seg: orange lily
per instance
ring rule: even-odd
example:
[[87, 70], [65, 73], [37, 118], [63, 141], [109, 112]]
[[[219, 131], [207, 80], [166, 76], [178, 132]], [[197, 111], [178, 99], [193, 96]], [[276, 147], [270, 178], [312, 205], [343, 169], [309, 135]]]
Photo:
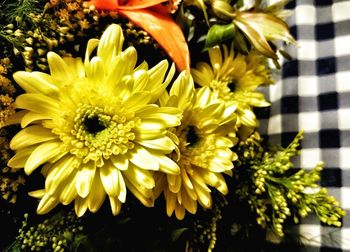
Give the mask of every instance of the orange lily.
[[89, 4], [94, 5], [96, 9], [116, 11], [130, 20], [136, 25], [140, 27], [149, 33], [163, 48], [175, 63], [179, 71], [186, 70], [189, 72], [190, 66], [190, 61], [188, 45], [181, 29], [175, 22], [169, 12], [167, 12], [166, 7], [160, 4], [169, 0], [129, 0], [124, 4], [120, 4], [118, 0], [91, 0]]

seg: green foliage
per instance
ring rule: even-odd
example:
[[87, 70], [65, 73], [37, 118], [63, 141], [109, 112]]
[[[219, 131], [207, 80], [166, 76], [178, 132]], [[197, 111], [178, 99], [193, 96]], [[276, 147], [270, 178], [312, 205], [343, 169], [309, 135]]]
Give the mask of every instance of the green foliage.
[[46, 219], [41, 223], [32, 226], [28, 219], [29, 215], [25, 214], [22, 222], [22, 226], [19, 230], [19, 233], [16, 240], [8, 250], [12, 252], [19, 251], [76, 251], [83, 244], [87, 242], [86, 237], [83, 232], [83, 227], [81, 223], [81, 219], [78, 219], [73, 211], [67, 213], [64, 211], [60, 211], [51, 217]]
[[189, 229], [187, 228], [178, 228], [180, 229], [176, 229], [172, 232], [171, 236], [171, 240], [174, 242], [179, 239], [182, 234]]
[[39, 0], [17, 0], [7, 4], [4, 8], [6, 12], [5, 17], [6, 15], [7, 22], [20, 22], [29, 18], [28, 15], [30, 13], [38, 13], [42, 11], [43, 4], [38, 4], [45, 1]]
[[[268, 150], [262, 147], [260, 136], [256, 133], [246, 140], [241, 142], [238, 148], [241, 158], [238, 165], [240, 167], [235, 174], [237, 179], [238, 187], [235, 192], [241, 200], [246, 200], [249, 204], [252, 211], [256, 211], [256, 222], [264, 228], [271, 226], [278, 236], [284, 236], [283, 225], [288, 218], [292, 218], [296, 224], [311, 212], [315, 213], [321, 221], [329, 225], [341, 226], [340, 218], [346, 214], [334, 197], [328, 195], [327, 190], [321, 187], [317, 184], [320, 179], [320, 173], [323, 167], [323, 162], [318, 163], [315, 168], [309, 171], [303, 169], [297, 170], [293, 168], [292, 158], [300, 153], [298, 148], [304, 132], [299, 132], [293, 141], [285, 148], [277, 146], [273, 146]], [[242, 175], [248, 177], [250, 181], [239, 182]]]
[[222, 43], [225, 41], [233, 38], [235, 33], [235, 25], [232, 23], [224, 25], [213, 25], [209, 30], [206, 38], [205, 45], [206, 48], [209, 48]]
[[223, 219], [222, 211], [228, 204], [228, 202], [223, 195], [219, 194], [217, 191], [213, 191], [213, 205], [212, 209], [203, 211], [204, 212], [199, 213], [194, 217], [192, 231], [191, 229], [192, 237], [189, 242], [189, 247], [194, 251], [212, 251], [216, 246], [217, 241], [222, 234], [218, 233], [220, 225]]

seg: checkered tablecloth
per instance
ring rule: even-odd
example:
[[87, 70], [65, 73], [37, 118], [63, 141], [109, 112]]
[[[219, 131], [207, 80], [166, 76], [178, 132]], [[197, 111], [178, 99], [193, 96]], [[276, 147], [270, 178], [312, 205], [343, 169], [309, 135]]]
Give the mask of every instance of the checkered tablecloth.
[[283, 60], [282, 71], [276, 83], [267, 90], [267, 97], [272, 104], [268, 112], [268, 119], [261, 119], [261, 131], [267, 134], [270, 142], [284, 145], [290, 142], [299, 130], [305, 130], [301, 156], [296, 160], [296, 167], [313, 168], [319, 160], [325, 161], [325, 168], [321, 177], [321, 185], [327, 187], [330, 194], [335, 196], [349, 213], [343, 220], [343, 228], [333, 228], [323, 225], [314, 217], [307, 218], [299, 228], [301, 234], [305, 237], [303, 241], [310, 246], [306, 251], [350, 251], [350, 1], [344, 0], [293, 0], [287, 6], [295, 12], [287, 21], [298, 43], [297, 47], [290, 46], [287, 50], [294, 59], [290, 61]]

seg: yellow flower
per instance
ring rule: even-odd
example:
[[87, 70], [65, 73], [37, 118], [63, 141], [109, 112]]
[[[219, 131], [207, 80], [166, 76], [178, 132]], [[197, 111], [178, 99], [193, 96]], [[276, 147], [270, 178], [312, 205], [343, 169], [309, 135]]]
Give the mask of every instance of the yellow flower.
[[227, 193], [228, 189], [223, 174], [224, 173], [230, 174], [233, 167], [232, 161], [237, 159], [237, 155], [230, 150], [237, 142], [227, 135], [235, 134], [236, 116], [234, 112], [236, 108], [234, 105], [226, 105], [218, 99], [218, 93], [212, 91], [207, 87], [195, 90], [192, 78], [183, 72], [174, 83], [169, 94], [165, 92], [160, 99], [160, 104], [180, 108], [183, 112], [183, 117], [181, 121], [181, 125], [173, 129], [170, 135], [176, 135], [179, 141], [177, 150], [172, 154], [172, 158], [176, 161], [180, 168], [180, 175], [170, 174], [165, 175], [158, 173], [156, 184], [155, 195], [159, 195], [163, 190], [166, 201], [167, 214], [171, 216], [174, 211], [177, 219], [183, 219], [185, 214], [185, 210], [193, 214], [197, 211], [197, 201], [203, 208], [210, 208], [212, 204], [211, 191], [210, 187], [214, 187], [223, 194]]
[[234, 102], [237, 106], [236, 112], [238, 116], [239, 124], [251, 128], [257, 127], [257, 120], [255, 115], [252, 110], [252, 107], [260, 107], [269, 106], [269, 103], [265, 99], [264, 95], [256, 90], [260, 85], [273, 83], [263, 57], [254, 51], [250, 52], [247, 56], [240, 54], [235, 55], [232, 46], [229, 53], [227, 46], [223, 45], [222, 51], [217, 45], [209, 50], [209, 56], [211, 65], [205, 62], [199, 62], [191, 71], [195, 82], [201, 86], [205, 87], [209, 87], [213, 90], [219, 92], [219, 97], [226, 102]]
[[[155, 185], [153, 171], [161, 171], [174, 175], [180, 174], [178, 165], [165, 155], [175, 150], [175, 144], [167, 135], [167, 128], [180, 125], [181, 110], [175, 108], [159, 107], [155, 102], [171, 80], [175, 70], [173, 65], [164, 81], [168, 65], [166, 61], [161, 62], [149, 70], [146, 62], [135, 68], [137, 54], [135, 48], [131, 47], [122, 52], [124, 38], [120, 27], [113, 24], [104, 32], [100, 40], [92, 39], [88, 41], [84, 64], [80, 58], [63, 58], [52, 52], [48, 53], [48, 61], [51, 75], [38, 72], [15, 72], [14, 79], [27, 93], [18, 96], [15, 103], [18, 109], [24, 109], [17, 113], [16, 118], [23, 128], [11, 141], [10, 147], [17, 152], [8, 164], [14, 168], [23, 168], [28, 175], [43, 164], [42, 173], [46, 178], [45, 188], [30, 194], [41, 199], [36, 212], [43, 214], [54, 208], [58, 203], [69, 204], [74, 200], [77, 215], [82, 216], [88, 208], [92, 212], [97, 211], [103, 202], [107, 193], [113, 214], [117, 215], [126, 199], [127, 187], [145, 206], [152, 206], [154, 201], [152, 189]], [[96, 56], [91, 55], [96, 48]]]

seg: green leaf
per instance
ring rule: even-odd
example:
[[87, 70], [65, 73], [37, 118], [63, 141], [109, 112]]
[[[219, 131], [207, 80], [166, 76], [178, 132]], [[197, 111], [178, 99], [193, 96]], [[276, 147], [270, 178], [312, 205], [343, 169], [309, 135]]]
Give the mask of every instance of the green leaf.
[[213, 25], [209, 30], [206, 39], [205, 44], [205, 48], [209, 48], [219, 44], [226, 40], [233, 38], [235, 33], [235, 25], [232, 23], [225, 25]]
[[189, 34], [191, 27], [193, 27], [194, 16], [189, 12], [184, 10], [184, 8], [183, 5], [180, 6], [175, 19], [176, 23], [180, 26], [184, 33], [185, 34], [187, 35], [187, 40], [190, 41], [188, 33]]
[[117, 221], [117, 223], [121, 225], [126, 224], [131, 221], [132, 218], [130, 217], [126, 217], [124, 218], [123, 218]]
[[237, 8], [240, 8], [244, 6], [244, 0], [238, 0], [236, 4]]
[[184, 232], [189, 229], [187, 228], [181, 228], [174, 230], [171, 235], [171, 241], [174, 242], [179, 239], [179, 238], [183, 233]]
[[236, 48], [240, 51], [247, 54], [249, 53], [249, 49], [246, 41], [245, 40], [245, 39], [241, 32], [236, 32], [235, 36], [234, 37], [234, 43]]
[[16, 241], [13, 242], [7, 247], [2, 251], [4, 252], [20, 252], [21, 250], [21, 245]]

